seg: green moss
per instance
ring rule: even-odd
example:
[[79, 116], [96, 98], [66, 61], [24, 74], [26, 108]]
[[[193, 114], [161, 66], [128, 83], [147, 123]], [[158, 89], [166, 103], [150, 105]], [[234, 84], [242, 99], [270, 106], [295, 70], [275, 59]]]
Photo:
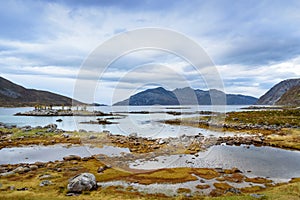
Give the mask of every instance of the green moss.
[[272, 180], [269, 180], [261, 177], [249, 178], [248, 177], [244, 180], [247, 182], [255, 183], [259, 184], [272, 183]]
[[221, 182], [223, 183], [215, 183], [213, 184], [215, 188], [222, 190], [227, 190], [234, 187], [232, 187], [232, 186], [225, 182]]

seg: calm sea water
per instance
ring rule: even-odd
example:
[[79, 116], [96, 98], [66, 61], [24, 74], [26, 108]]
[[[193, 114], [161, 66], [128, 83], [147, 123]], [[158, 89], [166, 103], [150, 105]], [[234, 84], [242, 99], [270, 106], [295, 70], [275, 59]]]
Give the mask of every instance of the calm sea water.
[[[54, 117], [20, 116], [15, 116], [13, 115], [19, 112], [23, 112], [32, 110], [34, 109], [29, 107], [23, 108], [0, 108], [0, 122], [12, 125], [16, 125], [20, 127], [29, 125], [34, 127], [37, 126], [44, 126], [52, 123], [57, 124], [59, 128], [67, 131], [71, 131], [83, 129], [89, 131], [93, 131], [100, 132], [104, 130], [107, 130], [114, 134], [127, 135], [131, 133], [136, 133], [140, 136], [151, 137], [175, 137], [183, 134], [190, 135], [197, 134], [200, 132], [205, 135], [222, 135], [223, 133], [205, 130], [197, 128], [180, 126], [172, 126], [160, 123], [157, 121], [168, 119], [184, 117], [191, 117], [195, 115], [187, 115], [175, 116], [160, 112], [174, 111], [181, 112], [210, 111], [226, 112], [235, 111], [239, 111], [241, 107], [245, 107], [246, 106], [237, 106], [172, 106], [114, 106], [92, 107], [87, 108], [90, 110], [98, 110], [106, 113], [111, 112], [122, 112], [141, 111], [158, 112], [158, 113], [146, 114], [126, 114], [127, 116], [121, 119], [109, 120], [111, 121], [118, 122], [118, 124], [105, 125], [85, 124], [79, 123], [87, 121], [94, 120], [100, 117], [84, 117], [76, 116]], [[62, 119], [62, 122], [56, 122], [57, 119]]]
[[180, 155], [162, 156], [156, 157], [157, 161], [143, 161], [141, 160], [131, 165], [131, 168], [144, 169], [158, 169], [163, 168], [186, 167], [213, 168], [221, 168], [226, 169], [236, 167], [245, 173], [251, 176], [257, 176], [270, 177], [273, 179], [289, 179], [293, 177], [300, 177], [300, 151], [295, 151], [287, 150], [271, 147], [259, 147], [251, 146], [250, 148], [246, 148], [246, 146], [228, 146], [219, 145], [209, 148], [207, 151], [198, 153], [198, 157], [191, 155]]

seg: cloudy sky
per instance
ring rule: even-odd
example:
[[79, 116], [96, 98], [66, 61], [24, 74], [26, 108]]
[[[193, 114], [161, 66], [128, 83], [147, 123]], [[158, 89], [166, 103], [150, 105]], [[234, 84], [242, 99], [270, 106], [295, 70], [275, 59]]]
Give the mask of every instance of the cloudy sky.
[[[100, 0], [75, 1], [69, 0], [48, 0], [42, 1], [20, 0], [12, 1], [8, 0], [0, 2], [0, 56], [1, 76], [26, 87], [51, 91], [72, 97], [76, 81], [85, 61], [98, 46], [120, 34], [136, 29], [148, 27], [162, 28], [175, 31], [193, 40], [202, 47], [213, 62], [224, 83], [224, 90], [228, 93], [252, 95], [258, 97], [265, 93], [268, 89], [281, 80], [300, 77], [300, 1], [296, 0], [283, 1], [277, 0], [264, 1], [260, 0], [247, 1], [219, 0], [180, 1], [174, 0], [142, 0]], [[163, 86], [169, 89], [188, 86], [201, 89], [208, 89], [205, 78], [192, 67], [190, 63], [180, 57], [169, 52], [150, 49], [141, 49], [122, 56], [112, 63], [101, 77], [91, 75], [91, 79], [98, 80], [95, 92], [95, 101], [102, 103], [110, 104], [127, 97], [131, 94], [144, 89], [159, 86]], [[100, 54], [97, 59], [102, 59]]]

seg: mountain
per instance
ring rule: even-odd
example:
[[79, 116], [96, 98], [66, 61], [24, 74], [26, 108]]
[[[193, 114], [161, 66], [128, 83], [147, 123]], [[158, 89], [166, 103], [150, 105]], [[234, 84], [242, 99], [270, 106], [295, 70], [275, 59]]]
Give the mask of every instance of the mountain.
[[131, 105], [135, 106], [144, 105], [179, 105], [179, 103], [174, 93], [170, 91], [168, 91], [161, 87], [160, 87], [153, 89], [149, 89], [145, 91], [141, 92], [130, 97], [130, 98], [123, 101], [119, 102], [113, 105]]
[[281, 96], [281, 98], [275, 103], [278, 105], [285, 105], [296, 106], [300, 106], [300, 86], [294, 86]]
[[[45, 105], [60, 105], [71, 106], [72, 104], [72, 99], [64, 96], [45, 91], [36, 90], [32, 89], [27, 89], [10, 81], [0, 77], [0, 106], [11, 107], [26, 106]], [[73, 101], [77, 104], [83, 104], [77, 101]]]
[[211, 96], [214, 101], [213, 104], [218, 105], [223, 104], [223, 99], [226, 95], [227, 105], [250, 105], [254, 104], [258, 99], [250, 96], [230, 94], [226, 94], [221, 91], [213, 89], [208, 91], [200, 90], [199, 89], [195, 90], [189, 87], [176, 89], [172, 91], [169, 91], [161, 87], [157, 87], [159, 88], [150, 89], [140, 92], [123, 101], [115, 103], [114, 106], [125, 105], [198, 105], [212, 105]]
[[284, 97], [285, 99], [280, 101], [280, 100], [286, 92], [295, 87], [300, 87], [300, 79], [290, 79], [282, 81], [274, 86], [266, 93], [261, 97], [259, 99], [256, 104], [259, 105], [288, 105], [289, 103], [289, 101], [293, 101], [293, 99], [286, 99], [292, 95], [287, 95]]

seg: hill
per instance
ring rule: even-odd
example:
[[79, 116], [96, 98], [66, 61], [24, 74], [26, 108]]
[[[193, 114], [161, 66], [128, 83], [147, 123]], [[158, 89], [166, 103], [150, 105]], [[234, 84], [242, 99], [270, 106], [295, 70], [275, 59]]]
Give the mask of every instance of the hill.
[[[300, 87], [300, 79], [290, 79], [282, 81], [274, 86], [267, 92], [261, 97], [259, 99], [256, 104], [259, 105], [288, 105], [290, 104], [289, 101], [293, 101], [291, 92], [286, 95], [282, 101], [281, 99], [285, 93], [286, 93], [290, 90], [295, 87]], [[294, 91], [295, 91], [295, 89], [291, 90]]]
[[[33, 89], [27, 89], [10, 81], [0, 77], [0, 106], [5, 107], [15, 107], [24, 106], [47, 105], [51, 105], [55, 106], [56, 105], [60, 105], [71, 106], [72, 104], [72, 99], [67, 97], [46, 91], [37, 90]], [[74, 103], [81, 104], [80, 102], [76, 101]]]
[[188, 87], [184, 88], [176, 89], [172, 91], [169, 91], [161, 87], [157, 87], [159, 88], [150, 89], [140, 92], [134, 95], [123, 101], [115, 103], [114, 106], [127, 105], [177, 105], [212, 105], [211, 98], [212, 95], [216, 101], [212, 103], [219, 105], [219, 104], [223, 104], [222, 98], [226, 96], [227, 105], [250, 105], [254, 104], [257, 100], [257, 98], [249, 96], [241, 95], [230, 94], [226, 94], [221, 91], [213, 89], [208, 91], [200, 90], [194, 90]]
[[300, 86], [294, 86], [281, 96], [281, 97], [276, 103], [277, 105], [281, 105], [296, 106], [300, 106]]

